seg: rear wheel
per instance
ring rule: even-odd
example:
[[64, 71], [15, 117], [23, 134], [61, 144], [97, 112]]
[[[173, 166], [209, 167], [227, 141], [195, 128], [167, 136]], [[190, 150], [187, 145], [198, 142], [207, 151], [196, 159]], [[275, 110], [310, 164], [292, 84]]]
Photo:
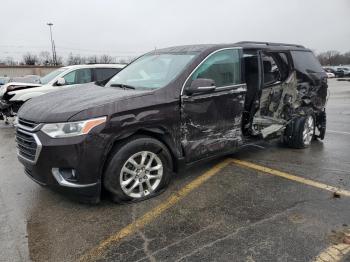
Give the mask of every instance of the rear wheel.
[[324, 110], [317, 115], [316, 121], [317, 125], [317, 129], [319, 130], [319, 133], [317, 137], [315, 137], [315, 139], [318, 138], [322, 140], [325, 138], [326, 130], [327, 119], [326, 116], [326, 111]]
[[130, 139], [114, 150], [111, 157], [106, 170], [104, 180], [104, 186], [112, 195], [114, 201], [119, 202], [143, 200], [157, 195], [161, 190], [167, 186], [170, 180], [172, 168], [172, 162], [170, 153], [165, 146], [158, 140], [148, 137], [134, 137], [134, 139]]
[[285, 134], [284, 141], [289, 147], [296, 148], [304, 148], [309, 147], [313, 138], [315, 134], [315, 119], [313, 114], [310, 113], [305, 116], [300, 117], [294, 120], [287, 126]]

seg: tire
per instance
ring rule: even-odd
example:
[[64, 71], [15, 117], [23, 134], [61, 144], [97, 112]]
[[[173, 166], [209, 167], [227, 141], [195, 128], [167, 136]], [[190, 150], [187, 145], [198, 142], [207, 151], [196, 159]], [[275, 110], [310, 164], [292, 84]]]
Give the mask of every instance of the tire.
[[141, 201], [158, 195], [170, 182], [172, 171], [172, 158], [170, 153], [166, 146], [158, 140], [145, 136], [135, 136], [125, 141], [112, 151], [111, 156], [108, 162], [104, 175], [103, 183], [106, 190], [111, 193], [113, 201], [120, 203], [134, 201]]
[[317, 127], [319, 131], [319, 135], [316, 137], [322, 140], [324, 140], [326, 133], [327, 119], [326, 112], [324, 109], [323, 111], [319, 113], [316, 119]]
[[310, 146], [312, 140], [313, 140], [315, 133], [315, 118], [313, 114], [309, 113], [305, 116], [299, 117], [294, 120], [290, 123], [288, 125], [286, 129], [284, 138], [283, 140], [286, 145], [292, 148], [298, 148], [296, 149], [306, 148]]

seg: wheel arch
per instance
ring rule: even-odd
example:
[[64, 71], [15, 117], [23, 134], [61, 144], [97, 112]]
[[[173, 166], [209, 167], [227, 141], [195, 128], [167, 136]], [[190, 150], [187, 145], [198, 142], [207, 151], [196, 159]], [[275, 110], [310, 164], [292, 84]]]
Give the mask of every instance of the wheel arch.
[[171, 156], [172, 164], [172, 171], [177, 171], [179, 167], [178, 164], [178, 154], [176, 151], [176, 145], [172, 142], [170, 138], [170, 134], [166, 134], [163, 129], [157, 128], [142, 128], [121, 135], [119, 136], [115, 136], [112, 140], [108, 145], [104, 153], [100, 170], [100, 177], [102, 181], [106, 168], [114, 150], [122, 143], [132, 137], [141, 136], [149, 137], [157, 140], [161, 142], [168, 150]]

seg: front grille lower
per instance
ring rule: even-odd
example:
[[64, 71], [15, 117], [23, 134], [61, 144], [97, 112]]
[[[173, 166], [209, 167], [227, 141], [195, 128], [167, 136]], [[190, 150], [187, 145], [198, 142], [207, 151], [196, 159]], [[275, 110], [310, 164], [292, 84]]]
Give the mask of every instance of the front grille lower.
[[36, 140], [34, 136], [34, 134], [17, 129], [16, 134], [16, 139], [18, 150], [19, 155], [24, 158], [30, 161], [35, 162], [37, 157], [38, 151], [38, 145]]

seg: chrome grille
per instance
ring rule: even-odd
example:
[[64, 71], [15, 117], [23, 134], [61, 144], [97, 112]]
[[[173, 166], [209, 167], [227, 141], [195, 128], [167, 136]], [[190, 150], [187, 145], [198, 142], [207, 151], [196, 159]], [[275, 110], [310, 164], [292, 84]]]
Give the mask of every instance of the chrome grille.
[[18, 124], [24, 129], [28, 130], [32, 130], [36, 129], [39, 124], [36, 123], [32, 121], [27, 120], [20, 118], [18, 120]]
[[31, 162], [35, 163], [37, 159], [41, 149], [41, 147], [40, 143], [35, 134], [28, 132], [22, 130], [17, 128], [16, 133], [16, 139], [18, 151], [19, 156]]

